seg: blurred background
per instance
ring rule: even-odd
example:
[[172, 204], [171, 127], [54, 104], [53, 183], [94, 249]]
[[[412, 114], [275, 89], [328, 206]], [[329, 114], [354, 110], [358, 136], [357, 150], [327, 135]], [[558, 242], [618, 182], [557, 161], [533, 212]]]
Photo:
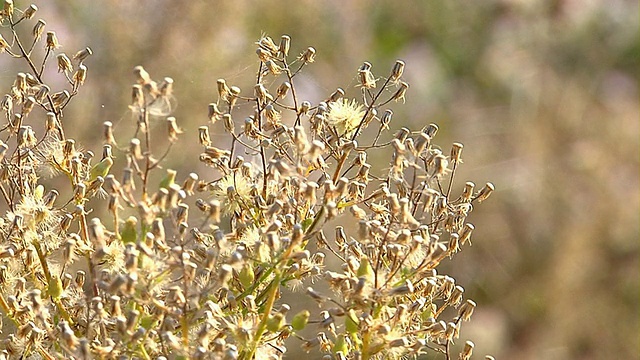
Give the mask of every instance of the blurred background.
[[[457, 177], [459, 188], [468, 179], [480, 185], [492, 180], [498, 191], [471, 215], [475, 228], [472, 245], [439, 270], [454, 276], [479, 305], [471, 322], [462, 327], [461, 340], [473, 339], [477, 359], [489, 353], [500, 359], [634, 359], [640, 354], [640, 199], [639, 162], [640, 116], [639, 103], [640, 49], [638, 1], [622, 0], [363, 1], [246, 1], [105, 0], [99, 1], [36, 1], [49, 30], [57, 31], [63, 51], [71, 55], [89, 45], [95, 54], [85, 62], [90, 70], [87, 83], [65, 112], [66, 133], [99, 154], [103, 121], [112, 121], [126, 144], [135, 124], [128, 110], [134, 65], [143, 65], [157, 81], [168, 75], [175, 80], [176, 116], [185, 133], [178, 152], [163, 164], [185, 174], [195, 168], [197, 127], [207, 122], [207, 104], [218, 99], [214, 81], [220, 77], [250, 93], [257, 69], [254, 43], [264, 33], [278, 40], [283, 33], [292, 36], [292, 54], [314, 45], [317, 51], [317, 62], [306, 68], [298, 83], [303, 98], [316, 104], [340, 86], [356, 97], [357, 70], [364, 60], [373, 63], [373, 74], [386, 77], [396, 58], [407, 62], [404, 78], [410, 85], [405, 104], [394, 104], [393, 130], [405, 126], [416, 129], [434, 121], [441, 127], [435, 141], [447, 151], [454, 140], [464, 144], [464, 163]], [[0, 61], [3, 84], [7, 91], [22, 64], [5, 56]], [[295, 358], [297, 349], [290, 347], [290, 358]], [[16, 0], [18, 9], [30, 5]], [[60, 77], [51, 69], [50, 80]]]

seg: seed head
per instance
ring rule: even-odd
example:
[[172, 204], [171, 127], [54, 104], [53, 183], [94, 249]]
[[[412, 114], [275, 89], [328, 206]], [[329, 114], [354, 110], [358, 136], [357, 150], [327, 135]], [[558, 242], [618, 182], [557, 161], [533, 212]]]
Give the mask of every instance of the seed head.
[[74, 84], [77, 85], [83, 85], [86, 79], [87, 73], [87, 68], [84, 64], [80, 64], [76, 72], [75, 72], [73, 76]]
[[360, 86], [366, 89], [371, 89], [376, 87], [376, 82], [375, 78], [371, 72], [370, 70], [371, 66], [371, 64], [367, 62], [364, 63], [364, 64], [358, 71], [360, 83]]
[[47, 33], [46, 44], [45, 48], [50, 51], [51, 51], [60, 47], [56, 34], [54, 31], [50, 31], [48, 32]]
[[86, 48], [79, 51], [73, 56], [73, 59], [77, 61], [81, 64], [87, 57], [93, 54], [93, 52], [91, 48], [90, 47], [86, 47]]
[[343, 136], [347, 136], [357, 128], [365, 113], [363, 107], [354, 100], [343, 99], [329, 103], [329, 112], [327, 116], [327, 121], [330, 125], [335, 127], [339, 135]]
[[133, 71], [136, 78], [136, 82], [141, 85], [144, 85], [149, 83], [152, 81], [149, 74], [142, 66], [139, 65], [134, 67]]
[[288, 56], [291, 40], [290, 36], [286, 35], [282, 35], [280, 43], [278, 49], [278, 56], [280, 57], [284, 57]]
[[4, 0], [3, 11], [3, 15], [8, 17], [12, 17], [14, 10], [14, 5], [13, 0]]
[[303, 62], [307, 63], [311, 63], [315, 61], [316, 50], [312, 47], [308, 47], [301, 55], [300, 58]]
[[0, 53], [4, 53], [10, 46], [10, 45], [2, 35], [0, 33]]
[[32, 34], [34, 38], [34, 41], [38, 41], [41, 37], [42, 33], [43, 34], [46, 23], [43, 19], [39, 19], [32, 30]]
[[276, 100], [279, 99], [284, 98], [287, 94], [290, 89], [291, 89], [291, 85], [290, 83], [285, 81], [277, 87], [276, 94], [277, 95]]
[[28, 8], [24, 10], [22, 17], [24, 19], [32, 19], [34, 16], [38, 9], [37, 5], [31, 4]]
[[475, 198], [476, 200], [477, 198], [478, 202], [482, 202], [486, 200], [493, 192], [495, 190], [495, 186], [491, 183], [490, 182], [486, 183], [484, 187], [483, 187]]
[[471, 341], [466, 341], [465, 344], [464, 348], [460, 354], [459, 357], [460, 360], [468, 360], [471, 358], [475, 344]]

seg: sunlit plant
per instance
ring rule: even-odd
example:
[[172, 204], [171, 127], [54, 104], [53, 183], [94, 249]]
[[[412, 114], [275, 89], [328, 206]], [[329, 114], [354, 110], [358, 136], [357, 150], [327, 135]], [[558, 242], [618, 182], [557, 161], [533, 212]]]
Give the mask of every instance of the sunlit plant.
[[[43, 20], [33, 21], [37, 6], [18, 11], [10, 0], [3, 3], [0, 51], [26, 64], [0, 102], [6, 123], [0, 129], [0, 193], [6, 209], [0, 219], [0, 308], [3, 320], [1, 349], [3, 358], [280, 359], [292, 345], [334, 359], [385, 359], [439, 352], [449, 360], [463, 322], [469, 320], [476, 306], [452, 276], [437, 273], [438, 265], [469, 244], [474, 226], [465, 220], [475, 205], [487, 199], [493, 190], [491, 182], [478, 189], [469, 181], [457, 191], [454, 182], [464, 146], [455, 142], [447, 152], [431, 143], [439, 128], [431, 123], [416, 131], [403, 128], [391, 133], [393, 113], [389, 105], [404, 99], [409, 86], [403, 79], [404, 63], [398, 59], [386, 77], [373, 76], [371, 63], [364, 63], [357, 71], [359, 98], [347, 98], [341, 87], [318, 103], [303, 99], [296, 89], [296, 76], [315, 60], [316, 50], [309, 46], [297, 56], [290, 56], [290, 36], [283, 35], [278, 44], [265, 34], [256, 44], [255, 86], [248, 93], [220, 78], [215, 85], [217, 96], [208, 106], [208, 119], [195, 134], [184, 133], [171, 111], [174, 103], [171, 77], [156, 82], [142, 66], [135, 66], [130, 108], [135, 124], [128, 141], [116, 140], [111, 122], [103, 123], [103, 149], [84, 150], [65, 131], [64, 109], [87, 81], [87, 61], [92, 52], [88, 47], [71, 56], [59, 51], [59, 41]], [[209, 170], [184, 174], [162, 167], [179, 141], [197, 141], [202, 150], [198, 159], [184, 159], [186, 167], [206, 164]], [[306, 309], [294, 312], [280, 299], [285, 292], [297, 292], [310, 300]], [[61, 90], [48, 85], [44, 69], [53, 63], [68, 83]], [[52, 175], [65, 178], [67, 185], [57, 190], [44, 187], [43, 178]], [[474, 344], [467, 340], [458, 358], [470, 359]], [[152, 130], [151, 121], [166, 123], [164, 138]], [[238, 114], [240, 105], [252, 104], [253, 113], [246, 117]], [[226, 134], [228, 141], [213, 143], [210, 133]], [[31, 34], [19, 36], [16, 29], [31, 25]], [[125, 170], [114, 175], [115, 161]]]

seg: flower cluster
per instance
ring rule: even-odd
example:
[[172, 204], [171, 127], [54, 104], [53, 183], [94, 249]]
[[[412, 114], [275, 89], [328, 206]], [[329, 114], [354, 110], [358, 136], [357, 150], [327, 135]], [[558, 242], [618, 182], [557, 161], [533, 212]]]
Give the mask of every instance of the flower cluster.
[[[45, 359], [70, 358], [280, 359], [291, 345], [335, 359], [393, 358], [434, 352], [449, 358], [463, 322], [469, 320], [476, 306], [453, 277], [436, 272], [439, 264], [469, 244], [474, 226], [466, 221], [468, 214], [494, 190], [491, 182], [478, 189], [469, 181], [457, 192], [453, 182], [464, 146], [455, 142], [448, 153], [431, 143], [439, 128], [433, 123], [413, 132], [405, 128], [389, 134], [393, 113], [387, 104], [404, 99], [408, 86], [403, 80], [404, 61], [397, 61], [387, 77], [375, 77], [368, 62], [358, 70], [360, 99], [347, 99], [341, 88], [316, 103], [299, 98], [294, 78], [315, 60], [316, 50], [309, 46], [296, 57], [290, 57], [291, 39], [284, 34], [278, 44], [266, 35], [256, 43], [257, 67], [255, 86], [248, 95], [222, 78], [215, 85], [218, 95], [208, 107], [208, 122], [199, 128], [197, 138], [202, 149], [198, 160], [211, 170], [186, 174], [160, 167], [184, 134], [171, 112], [173, 79], [167, 77], [157, 83], [142, 66], [135, 66], [130, 109], [137, 124], [127, 145], [114, 137], [113, 124], [104, 122], [102, 156], [81, 149], [63, 132], [62, 112], [86, 80], [88, 47], [72, 57], [56, 52], [59, 44], [54, 32], [47, 32], [40, 67], [34, 63], [46, 22], [37, 20], [28, 47], [15, 29], [33, 18], [37, 6], [19, 12], [6, 0], [1, 19], [13, 41], [0, 37], [1, 51], [26, 61], [30, 71], [18, 74], [10, 92], [3, 97], [1, 109], [8, 123], [0, 129], [6, 141], [0, 143], [1, 195], [8, 208], [0, 220], [0, 309], [5, 331], [0, 346], [3, 357], [38, 355]], [[45, 66], [54, 58], [69, 87], [54, 93], [43, 79]], [[295, 313], [281, 299], [282, 293], [300, 290], [313, 306]], [[40, 179], [46, 172], [66, 177], [69, 185], [67, 192], [44, 188]], [[166, 138], [159, 140], [149, 126], [151, 118], [166, 122]], [[391, 157], [382, 167], [369, 161], [370, 155], [388, 148]], [[238, 114], [238, 103], [253, 103], [253, 114], [242, 119]], [[209, 132], [228, 134], [228, 145], [213, 144]], [[45, 133], [39, 137], [28, 123], [46, 120]], [[123, 174], [113, 175], [114, 151], [123, 162]], [[468, 340], [459, 356], [469, 360], [474, 344]], [[335, 225], [342, 217], [354, 226]], [[163, 176], [156, 186], [153, 180], [157, 172]], [[94, 210], [103, 217], [89, 217]]]

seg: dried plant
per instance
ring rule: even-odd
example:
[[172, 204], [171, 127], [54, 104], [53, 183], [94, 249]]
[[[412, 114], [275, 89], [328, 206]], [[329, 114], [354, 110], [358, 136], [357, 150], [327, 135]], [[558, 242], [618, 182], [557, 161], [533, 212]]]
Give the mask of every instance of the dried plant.
[[[217, 80], [217, 99], [208, 106], [208, 122], [199, 128], [197, 138], [202, 149], [199, 160], [211, 170], [184, 175], [162, 167], [174, 144], [196, 134], [184, 134], [173, 116], [172, 78], [156, 82], [142, 66], [135, 67], [130, 109], [137, 123], [129, 142], [115, 140], [112, 123], [104, 122], [101, 156], [84, 150], [64, 133], [63, 112], [86, 80], [89, 47], [72, 56], [57, 52], [59, 41], [43, 20], [36, 20], [29, 40], [18, 35], [16, 28], [32, 23], [36, 5], [19, 12], [10, 0], [5, 0], [2, 15], [3, 31], [0, 48], [7, 55], [27, 63], [28, 71], [17, 75], [9, 93], [1, 99], [6, 123], [0, 130], [1, 195], [8, 208], [0, 220], [0, 305], [3, 323], [2, 358], [279, 359], [291, 345], [335, 359], [409, 358], [432, 352], [452, 359], [452, 344], [458, 339], [461, 325], [470, 318], [477, 303], [464, 297], [464, 290], [453, 277], [437, 273], [437, 266], [469, 244], [474, 225], [465, 222], [474, 205], [488, 198], [494, 188], [490, 182], [478, 190], [468, 181], [459, 192], [454, 190], [454, 179], [464, 146], [455, 142], [447, 154], [431, 142], [439, 128], [432, 123], [415, 132], [403, 128], [389, 136], [393, 113], [387, 105], [404, 99], [409, 86], [403, 79], [404, 62], [398, 60], [387, 77], [376, 77], [367, 62], [358, 71], [360, 98], [348, 100], [340, 87], [316, 105], [302, 99], [293, 80], [315, 59], [316, 49], [309, 47], [296, 57], [290, 56], [291, 40], [284, 34], [278, 44], [265, 35], [256, 44], [258, 63], [254, 89], [247, 94], [223, 79]], [[313, 306], [294, 314], [279, 298], [291, 290], [305, 295]], [[53, 60], [68, 83], [64, 89], [53, 89], [42, 76]], [[61, 192], [41, 185], [44, 174], [56, 174], [69, 182]], [[166, 122], [166, 138], [158, 138], [149, 123]], [[209, 131], [227, 134], [228, 146], [213, 143]], [[241, 120], [237, 108], [252, 103], [253, 114]], [[117, 178], [112, 172], [115, 155], [126, 164]], [[470, 359], [474, 344], [468, 340], [458, 358]], [[353, 222], [355, 226], [336, 226], [339, 217]], [[390, 161], [370, 160], [388, 153]], [[152, 181], [155, 172], [163, 175], [158, 184]], [[361, 140], [363, 132], [371, 132], [370, 141]], [[44, 122], [40, 136], [33, 128]]]

